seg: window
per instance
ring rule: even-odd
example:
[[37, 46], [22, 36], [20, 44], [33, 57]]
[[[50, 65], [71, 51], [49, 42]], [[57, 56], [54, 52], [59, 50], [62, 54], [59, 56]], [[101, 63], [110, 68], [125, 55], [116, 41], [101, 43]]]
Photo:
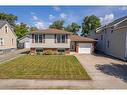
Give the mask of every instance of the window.
[[5, 31], [7, 34], [8, 31], [7, 26], [5, 26]]
[[65, 43], [65, 35], [62, 35], [62, 43]]
[[39, 35], [39, 43], [42, 43], [42, 35]]
[[103, 35], [101, 35], [101, 40], [103, 40]]
[[35, 34], [35, 43], [38, 43], [38, 34]]
[[66, 39], [65, 35], [57, 35], [57, 43], [65, 43], [65, 39]]
[[60, 43], [60, 35], [57, 35], [57, 43]]
[[35, 35], [35, 39], [34, 37], [33, 35], [32, 39], [33, 37], [35, 40], [35, 43], [42, 43], [43, 38], [42, 35], [43, 34], [35, 34]]
[[13, 44], [13, 37], [12, 39], [12, 46]]
[[65, 52], [65, 49], [63, 48], [58, 48], [58, 52]]
[[108, 40], [107, 42], [107, 48], [109, 48], [109, 46], [110, 42]]
[[4, 45], [4, 39], [2, 38], [0, 38], [0, 45]]
[[113, 33], [113, 29], [112, 28], [111, 33]]

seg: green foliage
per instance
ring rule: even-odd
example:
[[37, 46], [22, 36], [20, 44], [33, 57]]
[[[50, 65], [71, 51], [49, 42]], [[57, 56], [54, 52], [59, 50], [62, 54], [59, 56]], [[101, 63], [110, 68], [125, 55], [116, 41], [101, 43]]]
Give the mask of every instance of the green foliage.
[[20, 38], [24, 36], [29, 30], [28, 31], [29, 27], [27, 27], [27, 24], [21, 23], [16, 25], [15, 24], [14, 30], [18, 38]]
[[59, 53], [57, 51], [47, 50], [46, 49], [43, 53], [43, 55], [57, 55]]
[[49, 28], [53, 28], [62, 30], [64, 28], [63, 24], [64, 26], [64, 21], [62, 20], [56, 20], [58, 21], [54, 21], [53, 24], [50, 25]]
[[94, 15], [90, 15], [92, 16], [88, 16], [84, 17], [82, 25], [82, 34], [80, 35], [85, 36], [89, 33], [89, 30], [94, 30], [100, 26], [101, 25], [100, 20], [99, 18]]
[[36, 27], [30, 27], [30, 31], [32, 32], [38, 30], [38, 28]]
[[13, 26], [15, 26], [15, 21], [17, 21], [17, 16], [16, 16], [12, 14], [0, 13], [0, 20], [4, 20], [8, 21], [9, 24]]
[[77, 33], [81, 27], [76, 23], [72, 22], [74, 23], [72, 23], [65, 28], [66, 31], [71, 32], [74, 34], [78, 34]]

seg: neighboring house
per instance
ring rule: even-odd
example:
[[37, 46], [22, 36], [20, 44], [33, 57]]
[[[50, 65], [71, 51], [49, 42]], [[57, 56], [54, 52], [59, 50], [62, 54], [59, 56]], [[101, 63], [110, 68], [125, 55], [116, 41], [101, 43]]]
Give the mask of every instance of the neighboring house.
[[120, 18], [114, 21], [103, 27], [99, 27], [96, 31], [90, 31], [89, 37], [93, 38], [93, 39], [97, 40], [96, 49], [97, 50], [98, 50], [108, 55], [110, 55], [117, 58], [124, 60], [127, 60], [127, 16]]
[[[72, 34], [73, 33], [69, 32], [63, 30], [53, 29], [47, 29], [43, 30], [40, 30], [29, 33], [30, 34], [26, 36], [22, 39], [18, 41], [21, 42], [22, 40], [25, 46], [26, 44], [27, 41], [27, 46], [28, 46], [30, 46], [29, 47], [31, 52], [42, 51], [48, 50], [57, 51], [62, 51], [66, 53], [70, 53], [70, 51], [76, 52], [79, 53], [83, 53], [88, 54], [92, 53], [92, 52], [94, 49], [94, 44], [96, 41], [92, 39], [84, 37], [81, 37], [76, 35], [72, 35]], [[29, 41], [28, 41], [27, 37], [28, 39], [29, 37]], [[29, 45], [28, 45], [28, 42], [29, 42]], [[25, 47], [23, 47], [25, 48], [27, 47]]]
[[23, 38], [18, 39], [18, 48], [22, 49], [23, 48], [30, 49], [30, 42], [31, 44], [30, 40], [31, 42], [30, 37], [31, 36], [27, 35], [25, 36], [21, 37]]
[[17, 48], [17, 40], [16, 42], [17, 38], [17, 37], [13, 30], [7, 21], [0, 20], [0, 53], [4, 53], [8, 52]]

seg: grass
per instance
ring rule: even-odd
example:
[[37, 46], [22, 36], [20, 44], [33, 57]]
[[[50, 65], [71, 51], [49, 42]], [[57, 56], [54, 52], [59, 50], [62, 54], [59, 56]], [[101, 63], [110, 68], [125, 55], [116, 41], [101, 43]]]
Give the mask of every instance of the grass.
[[29, 55], [25, 55], [20, 57], [19, 57], [7, 62], [0, 64], [0, 78], [3, 79], [47, 79], [70, 80], [89, 80], [90, 78], [85, 70], [79, 62], [75, 56], [68, 55], [37, 55], [33, 56]]

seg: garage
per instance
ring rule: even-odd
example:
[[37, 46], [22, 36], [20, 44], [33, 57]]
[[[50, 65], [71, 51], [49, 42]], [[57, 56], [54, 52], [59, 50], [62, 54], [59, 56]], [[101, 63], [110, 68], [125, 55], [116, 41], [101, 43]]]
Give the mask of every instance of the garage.
[[79, 43], [78, 52], [80, 54], [91, 54], [92, 52], [93, 46], [92, 48], [92, 43]]
[[27, 36], [23, 36], [22, 38], [18, 39], [18, 48], [24, 48], [29, 49], [30, 47], [30, 39], [29, 35], [25, 35]]
[[71, 52], [76, 52], [80, 54], [92, 54], [92, 53], [94, 50], [94, 46], [96, 42], [96, 40], [86, 37], [84, 37], [76, 35], [71, 35], [70, 37], [71, 43], [70, 48]]

